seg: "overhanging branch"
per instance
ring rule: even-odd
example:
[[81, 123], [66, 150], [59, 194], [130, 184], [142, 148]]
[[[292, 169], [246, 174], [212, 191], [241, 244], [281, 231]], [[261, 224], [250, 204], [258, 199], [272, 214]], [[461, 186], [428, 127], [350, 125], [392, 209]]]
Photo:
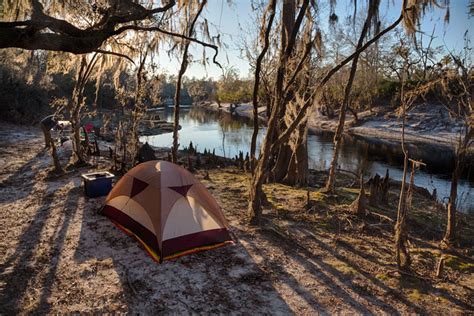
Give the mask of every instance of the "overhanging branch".
[[213, 57], [213, 63], [220, 67], [221, 69], [223, 68], [220, 63], [216, 60], [218, 53], [218, 47], [215, 45], [187, 36], [186, 35], [165, 30], [159, 27], [142, 27], [134, 25], [128, 25], [120, 28], [115, 31], [116, 34], [119, 34], [127, 30], [144, 31], [155, 31], [171, 36], [176, 37], [190, 41], [212, 49], [216, 52]]
[[[72, 24], [65, 20], [59, 19], [44, 13], [42, 4], [37, 0], [32, 0], [32, 6], [31, 19], [26, 21], [0, 22], [0, 48], [19, 48], [31, 50], [41, 49], [39, 50], [63, 51], [77, 54], [90, 53], [96, 50], [109, 38], [117, 34], [116, 28], [123, 24], [144, 20], [149, 18], [158, 13], [162, 13], [168, 11], [176, 4], [176, 0], [171, 0], [165, 5], [161, 7], [153, 9], [147, 9], [140, 5], [130, 0], [121, 0], [120, 13], [114, 6], [102, 12], [103, 17], [99, 23], [86, 29], [82, 29]], [[44, 32], [48, 30], [51, 32]]]
[[[129, 30], [142, 31], [156, 31], [167, 35], [184, 39], [214, 50], [213, 63], [223, 69], [217, 60], [218, 46], [182, 34], [176, 33], [157, 27], [143, 27], [136, 25], [125, 25], [118, 27], [122, 24], [144, 20], [149, 18], [156, 14], [168, 11], [176, 4], [176, 0], [170, 0], [166, 5], [153, 9], [147, 9], [140, 5], [129, 0], [125, 1], [129, 10], [128, 14], [123, 15], [111, 8], [103, 12], [103, 17], [99, 23], [86, 29], [81, 29], [66, 21], [44, 14], [42, 5], [38, 1], [33, 0], [33, 12], [31, 20], [11, 22], [0, 22], [0, 48], [18, 48], [30, 50], [43, 50], [68, 52], [76, 54], [83, 54], [97, 51], [131, 59], [123, 54], [99, 50], [103, 43], [109, 38]], [[45, 32], [41, 30], [49, 30], [52, 32]]]
[[113, 55], [119, 57], [124, 58], [128, 60], [134, 64], [135, 66], [135, 62], [128, 56], [127, 55], [115, 52], [103, 50], [101, 49], [96, 49], [95, 52], [103, 54]]

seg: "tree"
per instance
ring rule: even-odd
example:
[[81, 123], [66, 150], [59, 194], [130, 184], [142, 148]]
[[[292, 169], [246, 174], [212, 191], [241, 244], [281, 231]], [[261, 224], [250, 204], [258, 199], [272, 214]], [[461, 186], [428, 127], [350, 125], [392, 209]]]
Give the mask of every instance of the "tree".
[[130, 124], [131, 126], [130, 131], [131, 135], [129, 143], [129, 147], [131, 164], [133, 167], [136, 163], [139, 149], [139, 126], [145, 114], [146, 108], [144, 101], [144, 90], [146, 77], [144, 73], [144, 68], [146, 60], [150, 50], [150, 46], [143, 45], [140, 50], [139, 63], [136, 76], [136, 89], [134, 103], [134, 107], [132, 112], [132, 116]]
[[[179, 144], [178, 141], [179, 119], [180, 99], [181, 90], [182, 86], [182, 79], [185, 72], [189, 63], [188, 58], [188, 52], [190, 44], [190, 41], [186, 41], [184, 45], [183, 52], [182, 60], [180, 68], [178, 75], [176, 86], [175, 100], [174, 109], [174, 122], [173, 135], [172, 156], [172, 162], [177, 164], [177, 153]], [[207, 0], [203, 0], [199, 5], [197, 12], [191, 22], [187, 28], [188, 32], [187, 36], [189, 37], [193, 36], [194, 30], [195, 25], [198, 18], [207, 2]]]
[[473, 104], [474, 84], [473, 80], [474, 76], [474, 68], [471, 63], [470, 56], [471, 49], [466, 30], [465, 39], [464, 57], [460, 54], [458, 57], [451, 53], [451, 56], [454, 63], [454, 68], [446, 71], [440, 82], [441, 89], [448, 102], [447, 104], [453, 102], [457, 108], [452, 113], [463, 120], [464, 126], [459, 135], [455, 151], [455, 164], [451, 179], [450, 195], [447, 208], [448, 212], [448, 218], [445, 236], [443, 237], [443, 243], [448, 246], [452, 246], [456, 239], [457, 234], [456, 223], [457, 201], [457, 188], [460, 175], [466, 164], [466, 158], [474, 140], [474, 111]]
[[[278, 136], [280, 131], [284, 131], [286, 122], [279, 120], [285, 116], [285, 108], [290, 100], [290, 91], [293, 87], [292, 85], [302, 69], [312, 47], [312, 38], [305, 37], [305, 42], [303, 54], [295, 54], [296, 56], [292, 62], [297, 66], [292, 69], [286, 69], [295, 50], [297, 42], [297, 37], [303, 24], [304, 17], [308, 14], [309, 1], [303, 1], [295, 19], [295, 14], [296, 2], [292, 0], [288, 0], [283, 2], [281, 32], [281, 37], [279, 51], [279, 60], [277, 66], [275, 82], [273, 88], [274, 95], [270, 105], [271, 111], [267, 128], [267, 132], [263, 141], [258, 161], [255, 167], [251, 182], [249, 205], [249, 213], [251, 223], [259, 223], [261, 214], [261, 199], [263, 195], [262, 187], [264, 180], [267, 176], [270, 157], [277, 153], [277, 147], [281, 158], [283, 150], [288, 151], [286, 140], [283, 142], [274, 141], [275, 139], [279, 140]], [[295, 131], [297, 126], [295, 126], [289, 133], [288, 137]], [[298, 103], [303, 102], [304, 98], [300, 98]], [[308, 18], [306, 22], [311, 23]]]
[[[320, 80], [316, 81], [311, 93], [306, 93], [301, 99], [302, 106], [295, 112], [294, 119], [285, 129], [278, 133], [278, 137], [275, 137], [277, 114], [281, 111], [283, 106], [281, 95], [283, 91], [287, 91], [286, 87], [290, 87], [294, 80], [295, 76], [290, 76], [291, 80], [289, 80], [285, 89], [275, 90], [275, 95], [268, 124], [267, 133], [264, 138], [261, 148], [260, 155], [254, 172], [252, 178], [249, 191], [249, 215], [251, 223], [259, 223], [261, 215], [261, 200], [263, 193], [262, 187], [264, 180], [268, 174], [268, 163], [270, 157], [282, 143], [286, 142], [297, 128], [307, 119], [308, 111], [313, 104], [319, 99], [315, 98], [322, 92], [322, 89], [332, 76], [348, 63], [358, 54], [366, 49], [384, 35], [392, 30], [404, 20], [406, 24], [415, 25], [417, 15], [412, 15], [408, 14], [413, 10], [414, 6], [409, 6], [405, 1], [401, 13], [398, 19], [367, 42], [361, 47], [339, 63], [330, 69]], [[291, 45], [287, 44], [287, 49], [280, 57], [279, 71], [277, 77], [282, 75], [281, 70], [286, 67], [280, 64], [287, 62], [288, 50], [291, 52], [302, 18], [300, 14], [304, 16], [306, 8], [303, 3], [297, 18], [298, 24], [293, 29], [289, 42]], [[277, 87], [282, 87], [277, 78]]]
[[[344, 99], [340, 109], [338, 125], [334, 137], [334, 149], [329, 171], [329, 176], [326, 185], [326, 189], [331, 192], [334, 192], [335, 179], [338, 157], [342, 141], [342, 137], [344, 129], [346, 111], [349, 106], [349, 103], [352, 86], [356, 74], [359, 57], [359, 53], [355, 55], [355, 56], [352, 62], [349, 78], [345, 87], [344, 95]], [[356, 48], [357, 51], [362, 47], [363, 43], [371, 25], [378, 25], [378, 1], [370, 0], [368, 4], [368, 9], [367, 16], [360, 35]]]
[[[259, 127], [258, 113], [259, 103], [259, 98], [261, 71], [263, 60], [269, 48], [270, 44], [270, 35], [275, 15], [276, 4], [276, 0], [271, 0], [268, 5], [266, 10], [264, 14], [264, 18], [262, 19], [261, 34], [263, 34], [263, 44], [262, 49], [258, 56], [256, 60], [255, 71], [255, 78], [254, 82], [252, 103], [253, 105], [253, 132], [251, 141], [250, 158], [250, 166], [252, 173], [255, 169], [255, 159], [256, 145]], [[268, 12], [268, 18], [266, 15]]]
[[216, 92], [215, 82], [210, 79], [197, 79], [193, 78], [184, 84], [184, 89], [186, 89], [193, 100], [193, 102], [205, 101], [209, 101], [214, 100]]
[[[110, 54], [126, 58], [133, 62], [132, 58], [137, 56], [137, 51], [133, 46], [138, 39], [132, 36], [138, 32], [145, 32], [154, 36], [141, 36], [142, 42], [148, 42], [149, 47], [154, 50], [158, 49], [158, 43], [164, 38], [185, 40], [185, 52], [180, 73], [176, 97], [179, 101], [182, 76], [186, 68], [188, 47], [192, 41], [215, 51], [212, 61], [220, 66], [216, 59], [218, 50], [216, 45], [193, 38], [194, 19], [190, 29], [182, 34], [173, 31], [175, 23], [181, 16], [192, 15], [195, 10], [199, 10], [196, 20], [206, 2], [205, 0], [196, 8], [197, 1], [168, 1], [160, 7], [154, 7], [152, 3], [146, 6], [132, 0], [110, 0], [105, 4], [95, 3], [91, 5], [89, 1], [57, 2], [48, 2], [46, 7], [40, 0], [23, 0], [14, 2], [7, 2], [4, 7], [5, 19], [9, 22], [0, 22], [0, 48], [10, 48], [14, 47], [31, 50], [47, 50], [83, 54], [92, 53], [90, 57], [83, 56], [78, 67], [77, 78], [71, 99], [68, 104], [74, 131], [74, 151], [77, 161], [81, 162], [85, 161], [80, 144], [80, 131], [81, 111], [85, 105], [84, 98], [84, 89], [101, 55]], [[66, 18], [76, 14], [82, 18], [69, 22]], [[100, 80], [97, 79], [95, 104], [98, 99]], [[179, 114], [179, 107], [175, 114]], [[176, 152], [177, 141], [174, 146]], [[177, 139], [177, 130], [174, 137]], [[114, 77], [119, 78], [118, 73]], [[207, 34], [208, 39], [212, 38]]]
[[449, 112], [452, 118], [462, 122], [462, 126], [455, 144], [454, 145], [454, 166], [451, 178], [451, 182], [450, 193], [447, 208], [448, 217], [447, 222], [446, 231], [442, 241], [443, 245], [450, 247], [454, 245], [456, 241], [458, 233], [456, 225], [457, 201], [457, 190], [459, 179], [468, 162], [466, 159], [470, 153], [474, 139], [474, 111], [472, 97], [474, 93], [474, 85], [473, 81], [474, 73], [474, 68], [472, 62], [471, 52], [472, 48], [468, 39], [468, 31], [465, 32], [465, 46], [462, 52], [455, 54], [451, 52], [446, 56], [437, 62], [433, 62], [433, 66], [429, 77], [426, 81], [407, 92], [407, 97], [412, 98], [419, 96], [426, 98], [435, 96], [446, 108]]
[[[306, 8], [307, 12], [301, 11], [305, 6], [304, 1], [295, 20], [296, 1], [285, 1], [283, 5], [281, 40], [281, 48], [286, 47], [280, 54], [280, 62], [277, 68], [275, 84], [275, 103], [270, 103], [272, 107], [276, 105], [278, 109], [276, 131], [274, 139], [292, 123], [298, 112], [308, 101], [304, 99], [310, 85], [310, 56], [313, 46], [320, 47], [320, 30], [312, 30], [315, 26], [314, 17], [303, 19], [302, 14], [311, 16], [309, 3]], [[275, 144], [275, 152], [270, 161], [270, 178], [275, 181], [282, 182], [292, 185], [305, 185], [307, 181], [308, 171], [307, 128], [307, 116], [294, 130], [286, 141]], [[300, 28], [302, 33], [298, 34]]]
[[85, 163], [86, 161], [81, 143], [81, 128], [82, 110], [85, 106], [84, 91], [86, 85], [99, 59], [99, 53], [96, 52], [88, 59], [86, 55], [81, 56], [76, 79], [76, 83], [74, 87], [73, 94], [66, 107], [70, 115], [73, 132], [73, 145], [76, 163], [81, 164]]
[[216, 96], [219, 102], [230, 103], [242, 103], [249, 102], [251, 98], [251, 81], [240, 78], [238, 70], [233, 67], [224, 68], [222, 75], [217, 82], [217, 94]]
[[[7, 22], [0, 22], [0, 48], [20, 48], [30, 50], [44, 50], [68, 52], [76, 54], [83, 54], [97, 52], [122, 56], [121, 52], [109, 51], [103, 47], [117, 48], [117, 40], [124, 37], [128, 31], [143, 32], [153, 32], [169, 38], [178, 38], [194, 42], [214, 50], [213, 62], [219, 64], [216, 60], [218, 50], [217, 46], [173, 31], [172, 17], [177, 14], [173, 10], [177, 4], [175, 0], [170, 0], [160, 7], [155, 7], [151, 4], [148, 8], [133, 0], [110, 0], [104, 5], [83, 0], [79, 1], [65, 1], [48, 3], [47, 10], [39, 0], [21, 0], [4, 3], [5, 20], [11, 20]], [[66, 20], [67, 15], [77, 14], [84, 19], [74, 19], [74, 24]], [[179, 1], [178, 10], [189, 5], [190, 1]], [[168, 29], [163, 28], [163, 25], [169, 25]], [[56, 17], [63, 15], [63, 19]]]
[[[402, 122], [401, 141], [402, 151], [404, 156], [403, 173], [398, 206], [396, 223], [394, 228], [395, 232], [395, 250], [397, 267], [400, 269], [409, 266], [411, 262], [410, 254], [407, 248], [407, 241], [408, 239], [406, 229], [406, 215], [407, 211], [406, 196], [406, 188], [405, 190], [407, 172], [408, 168], [409, 156], [407, 149], [405, 147], [405, 129], [406, 121], [407, 101], [404, 93], [407, 76], [407, 69], [408, 62], [406, 62], [405, 66], [402, 70], [401, 93], [401, 106], [402, 114], [401, 112]], [[405, 56], [405, 60], [408, 61], [408, 50]]]

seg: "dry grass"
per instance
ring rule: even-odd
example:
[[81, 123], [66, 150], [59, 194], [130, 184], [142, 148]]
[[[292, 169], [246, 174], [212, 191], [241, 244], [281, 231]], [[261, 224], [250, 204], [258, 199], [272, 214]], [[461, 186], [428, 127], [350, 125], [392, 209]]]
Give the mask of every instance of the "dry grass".
[[[273, 244], [269, 246], [274, 256], [276, 247], [289, 258], [301, 258], [301, 262], [283, 263], [286, 269], [317, 260], [322, 273], [327, 273], [334, 283], [336, 278], [343, 284], [342, 289], [366, 298], [360, 300], [378, 306], [370, 312], [378, 311], [393, 312], [386, 304], [395, 308], [397, 312], [438, 313], [451, 313], [473, 311], [472, 301], [474, 290], [473, 252], [474, 240], [469, 238], [474, 231], [472, 216], [463, 215], [461, 219], [464, 223], [461, 239], [462, 248], [458, 249], [457, 255], [446, 255], [444, 273], [439, 279], [435, 277], [436, 266], [442, 253], [438, 246], [445, 230], [446, 214], [442, 207], [420, 191], [415, 191], [412, 208], [409, 212], [408, 228], [410, 236], [410, 249], [413, 261], [412, 270], [409, 274], [399, 274], [396, 269], [393, 251], [393, 225], [396, 218], [396, 205], [398, 201], [399, 183], [391, 183], [389, 205], [385, 207], [371, 207], [366, 219], [362, 220], [348, 212], [348, 206], [356, 197], [359, 189], [351, 187], [340, 187], [336, 195], [329, 195], [314, 187], [296, 188], [278, 184], [265, 184], [264, 188], [269, 204], [264, 211], [265, 224], [262, 229], [254, 231], [246, 227], [246, 185], [249, 176], [232, 169], [209, 171], [211, 181], [204, 181], [218, 198], [230, 216], [240, 224], [239, 229], [257, 240], [271, 239]], [[310, 268], [294, 276], [300, 280], [313, 279], [315, 273]], [[355, 182], [343, 175], [338, 182], [347, 185]], [[331, 301], [338, 291], [329, 291], [323, 298]], [[282, 274], [279, 269], [274, 269], [269, 265], [270, 273]], [[310, 206], [306, 205], [308, 190], [310, 195]], [[343, 305], [348, 303], [342, 299], [338, 302]]]

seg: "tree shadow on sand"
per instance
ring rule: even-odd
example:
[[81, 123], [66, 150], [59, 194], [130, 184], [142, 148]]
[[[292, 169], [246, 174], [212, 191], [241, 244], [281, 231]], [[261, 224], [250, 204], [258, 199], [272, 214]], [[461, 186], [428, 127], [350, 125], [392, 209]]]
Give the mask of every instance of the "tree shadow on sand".
[[[44, 268], [49, 269], [48, 276], [52, 270], [54, 278], [54, 270], [57, 263], [70, 219], [73, 215], [76, 207], [69, 206], [67, 211], [65, 207], [64, 217], [59, 217], [58, 227], [50, 243], [51, 248], [38, 256], [37, 252], [48, 221], [52, 214], [52, 204], [55, 200], [55, 191], [49, 190], [53, 182], [46, 182], [47, 184], [36, 212], [32, 218], [28, 227], [24, 229], [19, 238], [18, 244], [14, 252], [0, 267], [0, 273], [5, 284], [0, 299], [0, 306], [2, 306], [2, 312], [9, 314], [16, 314], [21, 311], [20, 302], [27, 291], [31, 282], [41, 273], [44, 271]], [[70, 197], [71, 193], [66, 200], [66, 205], [70, 205], [74, 201]], [[44, 286], [48, 286], [46, 278]]]
[[[289, 228], [292, 233], [286, 237], [272, 230], [262, 230], [262, 237], [271, 244], [284, 248], [288, 253], [293, 258], [307, 270], [321, 278], [333, 293], [340, 298], [358, 313], [366, 314], [374, 312], [366, 309], [358, 303], [354, 294], [359, 296], [368, 302], [371, 306], [376, 306], [384, 312], [391, 314], [400, 314], [400, 310], [391, 302], [390, 306], [385, 300], [373, 294], [374, 288], [376, 293], [384, 293], [382, 297], [390, 297], [390, 300], [398, 305], [405, 306], [409, 311], [425, 315], [428, 311], [421, 305], [415, 304], [406, 299], [400, 291], [388, 286], [361, 267], [359, 263], [350, 258], [369, 259], [366, 253], [359, 251], [347, 243], [339, 240], [337, 244], [345, 249], [346, 255], [327, 244], [308, 229], [295, 226]], [[430, 282], [426, 282], [416, 279], [417, 286], [422, 286], [426, 292], [440, 296], [459, 308], [469, 311], [473, 310], [473, 306], [456, 298], [444, 289], [436, 288]], [[333, 266], [325, 262], [318, 253], [322, 250], [346, 265], [369, 284], [369, 289], [362, 286], [352, 278], [339, 271]], [[412, 277], [401, 275], [400, 282], [406, 284], [413, 282]], [[343, 284], [349, 291], [338, 286], [332, 279], [337, 280], [339, 284]], [[318, 251], [312, 250], [313, 247], [318, 247]], [[268, 266], [275, 265], [269, 261]], [[294, 238], [298, 235], [302, 238]]]
[[121, 281], [121, 295], [116, 297], [123, 299], [126, 305], [122, 311], [150, 314], [163, 313], [188, 313], [223, 314], [231, 312], [248, 313], [265, 313], [292, 314], [291, 310], [273, 287], [271, 281], [252, 259], [240, 243], [185, 256], [159, 264], [151, 259], [135, 240], [127, 236], [113, 225], [106, 217], [94, 214], [84, 213], [79, 243], [75, 255], [75, 261], [79, 264], [112, 259], [113, 268]]
[[60, 216], [55, 226], [55, 230], [48, 243], [50, 246], [49, 258], [49, 263], [46, 267], [46, 274], [42, 277], [41, 287], [42, 291], [37, 308], [36, 307], [32, 314], [48, 314], [51, 309], [51, 305], [48, 300], [52, 293], [53, 284], [57, 281], [57, 275], [56, 275], [58, 268], [59, 260], [63, 251], [67, 233], [72, 220], [77, 211], [78, 205], [78, 193], [82, 189], [78, 187], [74, 187], [69, 191], [64, 203], [62, 219]]
[[[33, 169], [40, 162], [40, 158], [47, 153], [44, 151], [39, 151], [36, 155], [25, 163], [18, 169], [4, 180], [0, 182], [0, 203], [5, 203], [6, 204], [22, 199], [26, 197], [32, 192], [34, 184], [31, 180], [33, 175]], [[18, 191], [18, 187], [21, 187], [22, 189]]]

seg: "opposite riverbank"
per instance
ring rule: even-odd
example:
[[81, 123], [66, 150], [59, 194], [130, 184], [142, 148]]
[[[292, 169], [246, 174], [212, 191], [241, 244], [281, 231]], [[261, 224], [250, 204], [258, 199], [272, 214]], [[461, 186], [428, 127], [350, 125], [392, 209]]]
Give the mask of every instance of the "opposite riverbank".
[[[452, 151], [459, 138], [459, 134], [462, 128], [462, 123], [452, 119], [448, 111], [441, 105], [418, 105], [407, 113], [407, 119], [405, 129], [405, 141], [409, 144], [420, 144], [431, 145]], [[357, 123], [351, 113], [347, 113], [346, 117], [345, 132], [348, 134], [371, 138], [392, 143], [400, 143], [402, 122], [396, 110], [388, 110], [382, 107], [376, 107], [371, 110], [358, 113]], [[337, 129], [338, 120], [337, 113], [332, 117], [325, 116], [315, 109], [309, 119], [308, 128], [310, 133], [317, 134], [323, 132], [333, 132]], [[214, 102], [201, 102], [194, 105], [215, 111], [223, 111], [242, 117], [253, 118], [253, 109], [251, 104], [237, 104], [221, 103], [220, 106]], [[266, 107], [259, 107], [259, 120], [264, 123], [267, 123]]]

